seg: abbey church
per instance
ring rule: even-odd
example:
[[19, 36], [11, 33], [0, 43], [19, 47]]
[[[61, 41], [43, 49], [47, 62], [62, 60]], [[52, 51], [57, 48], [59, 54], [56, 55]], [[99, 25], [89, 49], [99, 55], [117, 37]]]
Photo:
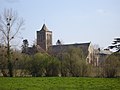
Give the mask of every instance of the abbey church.
[[41, 48], [43, 48], [41, 49], [47, 52], [49, 50], [51, 50], [52, 54], [54, 55], [58, 54], [62, 51], [68, 51], [66, 50], [70, 47], [74, 47], [82, 49], [83, 52], [86, 58], [87, 63], [91, 63], [92, 62], [92, 58], [93, 50], [92, 46], [90, 42], [86, 43], [82, 43], [72, 44], [61, 44], [60, 40], [58, 40], [56, 45], [52, 45], [52, 31], [49, 31], [45, 24], [44, 23], [40, 31], [37, 31], [37, 45]]
[[34, 54], [38, 52], [45, 53], [49, 53], [50, 50], [51, 53], [49, 54], [53, 54], [51, 55], [55, 56], [61, 53], [62, 52], [66, 52], [69, 48], [70, 47], [74, 47], [82, 50], [83, 53], [86, 59], [86, 63], [89, 63], [94, 65], [97, 66], [101, 63], [100, 62], [104, 61], [104, 60], [107, 56], [111, 54], [112, 53], [108, 50], [94, 50], [93, 46], [92, 46], [91, 42], [83, 43], [67, 44], [61, 44], [60, 40], [57, 41], [56, 45], [53, 45], [52, 42], [52, 31], [51, 31], [47, 28], [45, 24], [44, 23], [42, 27], [39, 31], [35, 32], [37, 33], [37, 41], [36, 45], [37, 43], [36, 47], [29, 47], [27, 53], [28, 54]]

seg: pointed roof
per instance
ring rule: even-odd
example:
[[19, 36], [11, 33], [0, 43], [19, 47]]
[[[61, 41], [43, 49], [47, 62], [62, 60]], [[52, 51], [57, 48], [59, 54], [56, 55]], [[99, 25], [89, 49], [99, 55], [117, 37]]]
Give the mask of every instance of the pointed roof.
[[44, 23], [41, 30], [48, 31], [48, 30], [45, 24]]

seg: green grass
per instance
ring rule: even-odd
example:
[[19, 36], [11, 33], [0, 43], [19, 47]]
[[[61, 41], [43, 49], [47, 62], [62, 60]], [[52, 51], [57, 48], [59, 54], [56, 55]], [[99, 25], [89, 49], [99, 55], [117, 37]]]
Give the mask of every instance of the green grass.
[[79, 78], [75, 77], [40, 77], [36, 78], [30, 77], [24, 78], [20, 77], [16, 78], [17, 77], [13, 78], [0, 77], [0, 90], [120, 90], [120, 78], [89, 78], [77, 77]]

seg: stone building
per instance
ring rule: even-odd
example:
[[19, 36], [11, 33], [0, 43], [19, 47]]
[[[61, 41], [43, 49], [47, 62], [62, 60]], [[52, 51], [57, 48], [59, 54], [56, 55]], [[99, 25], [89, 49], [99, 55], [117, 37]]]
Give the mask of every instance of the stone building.
[[94, 66], [98, 66], [102, 65], [102, 64], [108, 56], [110, 56], [113, 52], [108, 49], [101, 50], [100, 48], [96, 49], [94, 51]]
[[33, 53], [33, 51], [35, 51], [43, 53], [43, 52], [48, 53], [49, 50], [54, 56], [62, 52], [63, 51], [65, 52], [66, 51], [70, 48], [68, 47], [74, 47], [82, 50], [82, 51], [86, 58], [86, 62], [91, 64], [95, 66], [101, 65], [99, 64], [104, 61], [108, 55], [109, 56], [111, 53], [111, 52], [107, 50], [95, 50], [91, 43], [91, 42], [86, 43], [82, 43], [68, 44], [62, 44], [59, 39], [56, 44], [57, 45], [52, 45], [52, 31], [49, 31], [45, 24], [44, 23], [40, 31], [37, 31], [37, 43], [36, 47], [38, 48], [29, 48], [29, 52]]
[[39, 31], [37, 31], [37, 45], [39, 46], [47, 52], [49, 50], [51, 50], [54, 55], [59, 53], [62, 51], [60, 51], [62, 47], [62, 50], [67, 50], [69, 46], [70, 48], [72, 46], [78, 48], [79, 49], [80, 48], [83, 52], [86, 58], [86, 62], [89, 63], [91, 63], [93, 59], [93, 48], [91, 42], [87, 43], [83, 43], [71, 44], [63, 44], [65, 45], [60, 44], [60, 41], [59, 44], [55, 45], [52, 45], [52, 31], [49, 31], [45, 24], [43, 24], [42, 29]]
[[44, 23], [40, 31], [37, 31], [37, 41], [36, 45], [34, 45], [31, 47], [24, 48], [22, 51], [22, 53], [25, 53], [29, 55], [34, 55], [34, 54], [39, 52], [43, 53], [47, 53], [49, 47], [52, 46], [52, 31], [49, 31]]
[[92, 63], [93, 59], [93, 48], [91, 42], [87, 42], [89, 43], [82, 43], [68, 44], [54, 45], [53, 44], [50, 48], [50, 52], [51, 51], [53, 55], [60, 54], [62, 52], [67, 52], [70, 47], [74, 47], [78, 49], [82, 50], [83, 53], [86, 59], [86, 63]]
[[39, 31], [37, 31], [37, 45], [38, 45], [43, 49], [46, 51], [48, 50], [48, 47], [52, 46], [52, 31], [49, 31], [46, 26], [47, 25], [43, 24], [42, 29]]

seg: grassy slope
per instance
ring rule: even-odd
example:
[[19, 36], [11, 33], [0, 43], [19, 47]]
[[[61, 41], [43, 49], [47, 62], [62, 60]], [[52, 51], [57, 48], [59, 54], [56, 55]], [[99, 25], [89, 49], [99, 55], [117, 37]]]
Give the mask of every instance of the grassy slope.
[[45, 77], [31, 78], [33, 77], [29, 78], [20, 78], [22, 77], [16, 78], [7, 78], [1, 77], [0, 80], [0, 90], [120, 90], [120, 78], [86, 78], [64, 77]]

